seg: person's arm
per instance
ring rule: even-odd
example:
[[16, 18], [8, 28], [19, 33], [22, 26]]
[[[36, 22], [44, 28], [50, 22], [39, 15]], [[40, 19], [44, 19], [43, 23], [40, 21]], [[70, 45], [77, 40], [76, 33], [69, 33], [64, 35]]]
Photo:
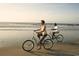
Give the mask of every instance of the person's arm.
[[46, 25], [45, 27], [44, 25], [40, 27], [41, 28], [35, 31], [37, 32], [44, 32], [46, 27]]
[[34, 30], [34, 32], [40, 31], [40, 29], [36, 29], [38, 30]]
[[40, 28], [33, 31], [38, 32], [41, 30], [41, 24], [40, 27]]

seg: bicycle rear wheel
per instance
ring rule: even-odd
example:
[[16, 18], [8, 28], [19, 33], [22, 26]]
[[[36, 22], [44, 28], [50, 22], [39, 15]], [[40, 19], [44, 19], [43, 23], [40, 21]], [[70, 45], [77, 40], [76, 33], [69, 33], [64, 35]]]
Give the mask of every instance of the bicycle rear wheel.
[[22, 45], [23, 50], [28, 52], [32, 50], [34, 47], [34, 42], [30, 40], [28, 40], [24, 41], [24, 43]]
[[54, 43], [53, 42], [51, 39], [48, 39], [44, 40], [43, 46], [45, 50], [46, 49], [47, 50], [52, 48]]
[[62, 36], [64, 35], [61, 34], [57, 35], [57, 41], [59, 42], [63, 42], [64, 37]]

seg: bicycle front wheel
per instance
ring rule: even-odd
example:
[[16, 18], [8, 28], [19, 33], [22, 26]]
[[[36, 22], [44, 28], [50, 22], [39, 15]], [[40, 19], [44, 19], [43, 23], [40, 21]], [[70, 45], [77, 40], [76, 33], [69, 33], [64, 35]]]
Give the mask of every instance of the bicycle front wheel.
[[64, 36], [60, 34], [58, 35], [57, 36], [57, 41], [59, 42], [63, 42], [64, 37], [62, 37]]
[[46, 49], [47, 50], [52, 48], [54, 43], [53, 42], [51, 39], [48, 39], [44, 40], [43, 46], [45, 50]]
[[24, 41], [24, 43], [22, 45], [23, 50], [28, 52], [32, 50], [34, 47], [34, 42], [30, 40], [28, 40]]

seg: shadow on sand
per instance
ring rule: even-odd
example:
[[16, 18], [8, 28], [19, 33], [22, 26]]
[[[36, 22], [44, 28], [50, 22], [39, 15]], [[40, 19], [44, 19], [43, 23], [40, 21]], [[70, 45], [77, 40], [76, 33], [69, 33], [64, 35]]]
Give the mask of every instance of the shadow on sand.
[[50, 50], [45, 51], [47, 52], [43, 51], [33, 51], [29, 52], [29, 53], [39, 56], [75, 56], [75, 55], [68, 53], [58, 50], [54, 50], [50, 49]]
[[79, 46], [79, 43], [69, 43], [70, 45]]
[[61, 56], [74, 56], [74, 55], [67, 52], [62, 51], [58, 50], [54, 50], [50, 49], [49, 51], [51, 51], [47, 53], [50, 55]]
[[[36, 55], [36, 56], [78, 56], [79, 55], [79, 52], [76, 51], [76, 49], [79, 51], [78, 48], [79, 47], [79, 43], [75, 43], [75, 42], [74, 43], [59, 43], [56, 45], [57, 47], [56, 48], [54, 47], [53, 49], [49, 49], [49, 50], [41, 49], [41, 50], [30, 51], [29, 53], [31, 53], [32, 55]], [[71, 47], [74, 47], [71, 49]], [[59, 47], [62, 47], [62, 48]], [[62, 50], [65, 49], [65, 50]], [[62, 49], [62, 48], [64, 48]], [[66, 47], [65, 47], [66, 46]], [[70, 50], [71, 49], [71, 50]]]

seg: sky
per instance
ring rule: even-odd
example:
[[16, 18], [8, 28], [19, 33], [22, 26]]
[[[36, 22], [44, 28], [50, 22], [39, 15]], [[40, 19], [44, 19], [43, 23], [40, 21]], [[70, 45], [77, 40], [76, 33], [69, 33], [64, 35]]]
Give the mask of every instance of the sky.
[[40, 20], [45, 20], [46, 22], [50, 22], [55, 23], [53, 22], [62, 23], [79, 23], [79, 4], [77, 3], [71, 3], [73, 4], [69, 3], [71, 4], [65, 3], [0, 3], [0, 22], [40, 22]]

